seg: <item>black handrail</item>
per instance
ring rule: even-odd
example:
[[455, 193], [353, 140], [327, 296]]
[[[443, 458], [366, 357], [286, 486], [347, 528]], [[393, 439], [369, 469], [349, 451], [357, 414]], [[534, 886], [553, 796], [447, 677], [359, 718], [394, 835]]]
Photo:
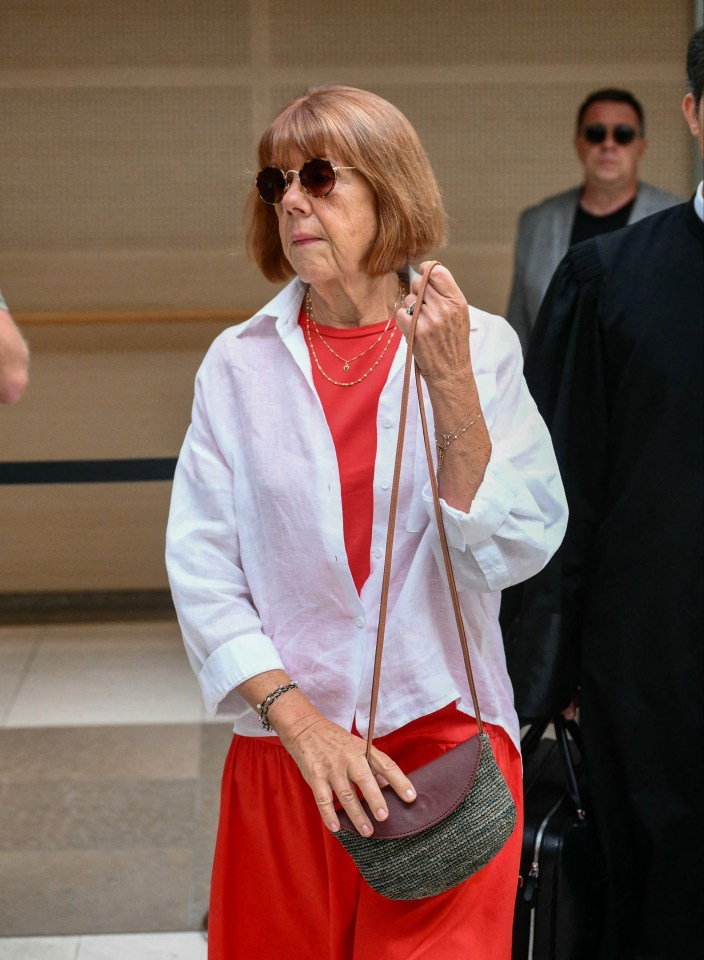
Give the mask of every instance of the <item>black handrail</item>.
[[0, 485], [100, 483], [160, 481], [169, 481], [173, 480], [177, 457], [167, 458], [145, 458], [10, 462], [0, 463]]

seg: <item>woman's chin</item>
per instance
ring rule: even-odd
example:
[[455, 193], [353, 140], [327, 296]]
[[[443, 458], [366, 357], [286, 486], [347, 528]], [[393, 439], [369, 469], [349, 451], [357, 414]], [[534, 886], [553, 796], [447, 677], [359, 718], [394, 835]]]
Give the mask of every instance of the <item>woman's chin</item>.
[[323, 267], [323, 265], [312, 262], [312, 258], [303, 256], [297, 256], [293, 255], [289, 260], [296, 274], [302, 282], [313, 285], [324, 282], [332, 278], [330, 269]]

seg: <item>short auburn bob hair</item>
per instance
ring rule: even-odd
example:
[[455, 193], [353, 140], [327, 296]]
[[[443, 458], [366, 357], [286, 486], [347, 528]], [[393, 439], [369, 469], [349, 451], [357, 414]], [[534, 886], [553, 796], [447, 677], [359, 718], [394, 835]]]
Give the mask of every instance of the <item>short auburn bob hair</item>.
[[[370, 276], [380, 276], [423, 258], [431, 251], [444, 245], [446, 219], [439, 188], [428, 158], [412, 125], [397, 108], [376, 94], [347, 86], [327, 85], [310, 89], [286, 107], [263, 133], [258, 146], [259, 168], [272, 165], [287, 169], [293, 156], [331, 158], [336, 165], [353, 167], [366, 178], [377, 198], [378, 235], [367, 259], [366, 267]], [[261, 201], [254, 186], [247, 205], [247, 250], [268, 280], [277, 282], [293, 277], [294, 271], [284, 254], [280, 240], [276, 209]]]

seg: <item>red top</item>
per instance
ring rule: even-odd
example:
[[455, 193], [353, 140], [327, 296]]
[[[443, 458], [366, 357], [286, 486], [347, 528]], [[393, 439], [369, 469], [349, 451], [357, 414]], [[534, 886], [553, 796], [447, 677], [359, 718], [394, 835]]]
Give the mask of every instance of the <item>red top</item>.
[[[341, 488], [344, 536], [348, 562], [356, 588], [360, 592], [369, 574], [373, 516], [373, 486], [377, 439], [377, 415], [379, 398], [389, 373], [400, 335], [393, 319], [382, 337], [386, 321], [358, 328], [344, 329], [310, 322], [311, 349], [305, 310], [302, 306], [299, 319], [311, 357], [313, 381], [320, 399], [336, 450]], [[332, 383], [324, 377], [318, 366], [333, 380], [343, 383], [358, 380], [375, 364], [377, 364], [365, 378], [351, 386], [343, 387]], [[348, 370], [344, 369], [345, 363], [326, 348], [325, 342], [342, 358], [350, 359], [371, 347], [361, 358], [350, 361]]]

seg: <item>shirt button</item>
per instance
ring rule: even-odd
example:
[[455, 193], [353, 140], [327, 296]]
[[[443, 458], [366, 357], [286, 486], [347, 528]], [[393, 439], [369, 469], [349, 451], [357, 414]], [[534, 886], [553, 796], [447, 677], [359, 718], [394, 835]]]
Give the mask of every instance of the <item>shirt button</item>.
[[374, 551], [374, 556], [380, 559], [383, 555], [383, 550], [380, 548], [375, 548]]
[[388, 480], [384, 480], [380, 482], [380, 486], [383, 490], [387, 490], [389, 488], [390, 484]]
[[393, 421], [389, 418], [385, 418], [383, 422], [383, 426], [386, 428], [391, 428], [393, 425]]
[[355, 619], [355, 623], [358, 628], [362, 628], [364, 625], [364, 618], [362, 617], [358, 617]]

